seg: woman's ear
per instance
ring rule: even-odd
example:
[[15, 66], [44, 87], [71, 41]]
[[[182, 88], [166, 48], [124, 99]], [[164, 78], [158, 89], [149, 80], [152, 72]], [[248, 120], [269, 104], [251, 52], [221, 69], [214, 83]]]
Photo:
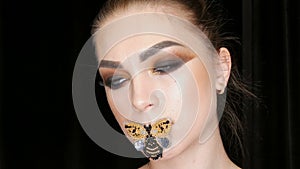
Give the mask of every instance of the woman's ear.
[[223, 94], [228, 82], [230, 75], [232, 62], [231, 64], [231, 58], [230, 53], [228, 49], [224, 47], [222, 47], [219, 49], [218, 58], [217, 70], [216, 85], [216, 89], [218, 94]]

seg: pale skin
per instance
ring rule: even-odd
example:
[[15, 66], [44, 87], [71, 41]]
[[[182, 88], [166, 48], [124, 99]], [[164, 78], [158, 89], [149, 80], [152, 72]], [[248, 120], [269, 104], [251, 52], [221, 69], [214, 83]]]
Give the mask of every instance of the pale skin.
[[[218, 128], [213, 132], [211, 136], [206, 142], [199, 144], [199, 131], [203, 126], [203, 117], [198, 116], [193, 126], [191, 131], [185, 139], [171, 151], [165, 154], [164, 157], [158, 160], [152, 160], [147, 164], [141, 167], [141, 169], [170, 169], [168, 168], [177, 169], [187, 168], [196, 169], [236, 169], [240, 168], [230, 160], [225, 151], [221, 138], [220, 132]], [[142, 36], [129, 40], [113, 48], [105, 58], [110, 61], [121, 62], [133, 52], [138, 50], [169, 39], [159, 37]], [[149, 97], [145, 88], [151, 90], [151, 84], [144, 82], [148, 79], [143, 79], [143, 75], [131, 81], [133, 82], [135, 87], [131, 92], [132, 105], [138, 110], [142, 112], [151, 110], [154, 105], [149, 103], [147, 99]], [[199, 60], [192, 59], [185, 65], [194, 73], [199, 89], [199, 93], [200, 97], [204, 97], [210, 93], [205, 92], [211, 86], [207, 72], [202, 64]], [[219, 58], [222, 62], [221, 66], [223, 71], [221, 73], [222, 78], [216, 80], [215, 83], [216, 93], [222, 93], [227, 84], [230, 74], [231, 65], [230, 52], [225, 48], [223, 47], [218, 50]], [[120, 113], [114, 104], [109, 87], [105, 87], [109, 104], [114, 115], [123, 130], [123, 125], [126, 120]], [[121, 16], [134, 14], [135, 13], [140, 13], [139, 8], [133, 6], [127, 11], [119, 11], [119, 14], [106, 20], [103, 24], [107, 24], [111, 21]], [[174, 46], [163, 49], [163, 50], [174, 53], [178, 52], [187, 53], [182, 47]], [[108, 76], [115, 69], [99, 67], [99, 71], [102, 76]], [[167, 11], [171, 14], [175, 14], [174, 10], [163, 8], [162, 13]], [[172, 107], [172, 95], [168, 100], [168, 105]], [[206, 112], [207, 107], [201, 106], [200, 112]], [[152, 7], [144, 10], [147, 11], [153, 11]], [[169, 117], [173, 115], [166, 114], [165, 116]], [[134, 42], [139, 42], [138, 44]], [[177, 9], [176, 12], [178, 14]]]

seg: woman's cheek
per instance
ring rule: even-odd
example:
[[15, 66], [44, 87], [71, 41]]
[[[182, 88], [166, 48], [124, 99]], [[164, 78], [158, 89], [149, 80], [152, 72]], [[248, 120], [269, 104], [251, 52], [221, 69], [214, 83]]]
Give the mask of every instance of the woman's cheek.
[[116, 107], [111, 94], [111, 89], [107, 87], [106, 86], [106, 90], [107, 100], [109, 104], [111, 110], [114, 116], [121, 127], [122, 127], [122, 124], [124, 124], [125, 119], [121, 114]]
[[172, 119], [173, 122], [175, 123], [178, 119], [180, 115], [181, 111], [181, 103], [182, 105], [181, 98], [182, 98], [179, 87], [178, 88], [177, 84], [175, 84], [171, 86], [162, 92], [164, 92], [165, 99], [166, 101], [164, 106], [165, 106], [164, 112], [163, 112], [162, 116], [165, 117]]

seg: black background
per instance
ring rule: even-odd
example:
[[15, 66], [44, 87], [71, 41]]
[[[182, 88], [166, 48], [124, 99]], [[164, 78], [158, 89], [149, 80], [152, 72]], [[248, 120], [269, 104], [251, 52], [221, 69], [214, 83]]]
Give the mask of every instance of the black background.
[[[103, 2], [94, 0], [78, 0], [70, 1], [49, 0], [41, 1], [1, 0], [0, 5], [0, 110], [0, 168], [6, 169], [23, 168], [41, 169], [64, 168], [68, 169], [97, 168], [104, 168], [104, 164], [110, 164], [111, 168], [135, 168], [144, 162], [140, 160], [123, 158], [112, 155], [99, 147], [85, 134], [77, 120], [72, 101], [72, 72], [77, 57], [86, 40], [90, 37], [91, 25]], [[299, 150], [299, 129], [297, 125], [300, 112], [298, 106], [300, 102], [298, 98], [299, 92], [300, 61], [299, 48], [299, 27], [300, 23], [299, 2], [291, 1], [265, 1], [253, 0], [235, 1], [223, 0], [222, 2], [233, 19], [231, 30], [241, 38], [243, 48], [236, 50], [242, 54], [239, 60], [241, 71], [254, 82], [249, 85], [259, 84], [256, 94], [261, 97], [261, 106], [257, 108], [250, 103], [250, 109], [246, 111], [248, 132], [246, 138], [249, 151], [248, 167], [257, 169], [270, 168], [286, 168], [293, 169], [300, 168], [298, 161], [300, 160]]]

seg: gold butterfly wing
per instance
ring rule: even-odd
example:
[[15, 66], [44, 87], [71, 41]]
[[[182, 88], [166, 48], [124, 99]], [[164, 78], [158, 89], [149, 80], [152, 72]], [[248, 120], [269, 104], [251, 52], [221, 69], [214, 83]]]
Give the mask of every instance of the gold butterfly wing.
[[154, 124], [152, 126], [151, 132], [150, 132], [152, 136], [157, 137], [165, 137], [168, 133], [169, 135], [169, 133], [171, 129], [171, 125], [172, 125], [170, 120], [168, 119], [163, 119], [161, 120], [160, 120]]
[[143, 125], [137, 123], [131, 122], [125, 124], [125, 130], [128, 135], [133, 139], [136, 140], [145, 139], [148, 134], [146, 130]]

